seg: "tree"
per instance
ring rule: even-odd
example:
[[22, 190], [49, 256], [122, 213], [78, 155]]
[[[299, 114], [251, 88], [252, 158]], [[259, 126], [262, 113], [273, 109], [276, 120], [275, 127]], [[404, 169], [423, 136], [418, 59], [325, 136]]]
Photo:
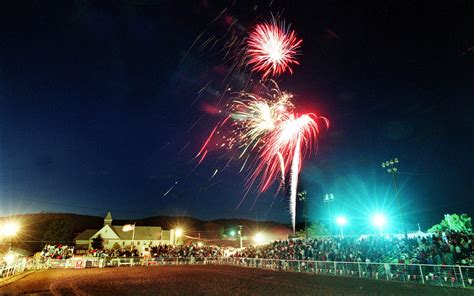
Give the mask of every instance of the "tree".
[[427, 231], [432, 233], [450, 231], [461, 232], [472, 233], [472, 228], [471, 217], [465, 214], [445, 214], [443, 219], [440, 223], [435, 225]]
[[309, 230], [307, 226], [307, 215], [306, 211], [307, 199], [307, 192], [305, 189], [297, 194], [299, 201], [302, 201], [303, 203], [303, 216], [305, 228], [305, 238], [308, 239], [309, 235]]
[[98, 236], [92, 239], [91, 245], [92, 249], [99, 250], [103, 249], [103, 239], [100, 234]]
[[69, 244], [73, 243], [73, 226], [69, 219], [65, 218], [59, 218], [52, 221], [48, 226], [42, 237], [42, 241], [48, 244], [53, 244], [58, 243], [65, 244]]
[[306, 233], [306, 229], [301, 230], [296, 233], [296, 236], [301, 237], [306, 237], [307, 234], [310, 237], [326, 236], [329, 235], [329, 231], [327, 229], [325, 225], [318, 221], [311, 223], [311, 224], [308, 228]]

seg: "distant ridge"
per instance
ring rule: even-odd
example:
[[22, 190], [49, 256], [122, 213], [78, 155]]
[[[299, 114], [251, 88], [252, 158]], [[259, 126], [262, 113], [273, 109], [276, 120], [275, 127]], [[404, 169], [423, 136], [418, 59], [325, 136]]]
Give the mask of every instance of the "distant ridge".
[[[284, 224], [272, 221], [258, 221], [247, 219], [218, 219], [207, 221], [187, 216], [153, 216], [140, 219], [113, 219], [113, 225], [122, 225], [135, 222], [139, 226], [160, 226], [165, 229], [169, 229], [181, 226], [189, 237], [199, 237], [205, 239], [216, 239], [224, 233], [233, 229], [237, 230], [237, 225], [243, 225], [243, 235], [249, 235], [254, 232], [259, 231], [265, 231], [276, 235], [285, 236], [290, 232], [290, 226]], [[71, 223], [75, 234], [82, 232], [87, 229], [102, 229], [104, 217], [85, 215], [70, 213], [31, 213], [31, 214], [12, 215], [11, 219], [18, 220], [21, 225], [21, 231], [15, 240], [14, 245], [32, 251], [38, 251], [42, 246], [41, 238], [51, 222], [57, 219], [68, 219]], [[0, 217], [0, 221], [8, 218], [10, 217]]]

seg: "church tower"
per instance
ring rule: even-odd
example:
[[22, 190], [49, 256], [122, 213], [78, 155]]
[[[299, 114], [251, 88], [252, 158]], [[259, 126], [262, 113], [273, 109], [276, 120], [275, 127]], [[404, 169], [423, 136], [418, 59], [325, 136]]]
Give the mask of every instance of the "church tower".
[[113, 221], [110, 211], [109, 211], [104, 219], [104, 226], [107, 225], [112, 225], [112, 221]]

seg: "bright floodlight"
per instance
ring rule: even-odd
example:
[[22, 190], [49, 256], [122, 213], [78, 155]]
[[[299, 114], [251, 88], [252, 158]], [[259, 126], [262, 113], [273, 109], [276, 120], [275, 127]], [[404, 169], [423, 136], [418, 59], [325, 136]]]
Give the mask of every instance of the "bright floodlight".
[[17, 223], [13, 222], [7, 222], [9, 223], [4, 224], [1, 229], [1, 235], [6, 236], [10, 236], [8, 237], [14, 236], [17, 234], [19, 227], [19, 226]]
[[177, 228], [175, 232], [176, 236], [177, 237], [178, 237], [182, 236], [183, 232], [184, 231], [180, 228]]
[[257, 244], [262, 244], [264, 241], [264, 235], [261, 233], [256, 233], [254, 237], [254, 243]]
[[235, 236], [236, 233], [235, 230], [231, 230], [229, 234], [231, 235], [229, 236], [233, 236], [231, 237]]
[[8, 254], [4, 256], [4, 260], [7, 264], [11, 264], [13, 263], [15, 259], [15, 255], [11, 253]]
[[375, 216], [374, 214], [372, 221], [375, 226], [379, 227], [383, 227], [386, 223], [386, 219], [384, 215], [380, 214], [376, 214]]
[[347, 224], [347, 220], [346, 217], [342, 216], [338, 216], [336, 219], [336, 223], [340, 226], [344, 226]]

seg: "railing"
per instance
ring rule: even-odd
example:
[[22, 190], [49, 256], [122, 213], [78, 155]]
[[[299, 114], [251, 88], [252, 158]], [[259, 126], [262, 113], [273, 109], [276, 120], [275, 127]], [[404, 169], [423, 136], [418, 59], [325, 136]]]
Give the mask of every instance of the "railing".
[[0, 266], [0, 279], [4, 279], [8, 277], [12, 276], [16, 274], [21, 273], [25, 270], [27, 266], [27, 262], [25, 258], [20, 258], [15, 260], [15, 261], [10, 263], [6, 263]]
[[221, 262], [232, 265], [284, 271], [299, 272], [349, 277], [368, 278], [372, 279], [415, 283], [444, 286], [457, 287], [474, 287], [474, 267], [470, 266], [448, 265], [410, 264], [386, 263], [339, 262], [323, 261], [291, 260], [249, 258], [220, 258]]
[[1, 269], [1, 277], [7, 277], [27, 269], [89, 268], [146, 266], [148, 267], [170, 265], [200, 265], [204, 264], [227, 265], [283, 271], [361, 278], [433, 285], [455, 287], [474, 287], [474, 266], [446, 265], [409, 264], [387, 263], [343, 262], [270, 259], [222, 257], [214, 258], [173, 258], [113, 257], [102, 258], [94, 257], [75, 257], [70, 259], [24, 259]]

